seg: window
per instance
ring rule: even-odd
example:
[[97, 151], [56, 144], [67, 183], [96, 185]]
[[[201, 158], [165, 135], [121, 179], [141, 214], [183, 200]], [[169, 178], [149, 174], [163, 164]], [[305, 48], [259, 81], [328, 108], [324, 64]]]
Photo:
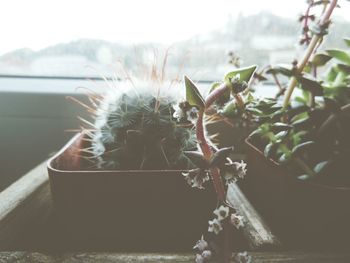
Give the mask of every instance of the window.
[[[211, 80], [219, 78], [233, 66], [228, 63], [232, 54], [234, 58], [234, 63], [239, 62], [243, 65], [254, 63], [260, 65], [283, 61], [288, 62], [294, 59], [300, 27], [297, 21], [298, 14], [304, 11], [306, 5], [304, 0], [290, 1], [269, 0], [265, 1], [250, 0], [240, 1], [225, 0], [207, 1], [181, 1], [143, 0], [115, 1], [101, 0], [97, 1], [69, 0], [52, 1], [38, 0], [26, 1], [12, 0], [2, 4], [0, 19], [2, 27], [0, 46], [0, 75], [14, 75], [79, 77], [110, 76], [115, 73], [119, 60], [130, 71], [138, 72], [156, 56], [161, 57], [168, 48], [169, 52], [167, 72], [175, 77], [180, 68], [200, 79]], [[327, 40], [327, 45], [342, 45], [334, 40], [340, 41], [340, 36], [350, 36], [350, 22], [346, 16], [350, 11], [350, 3], [344, 1], [341, 8], [335, 11], [336, 26]]]

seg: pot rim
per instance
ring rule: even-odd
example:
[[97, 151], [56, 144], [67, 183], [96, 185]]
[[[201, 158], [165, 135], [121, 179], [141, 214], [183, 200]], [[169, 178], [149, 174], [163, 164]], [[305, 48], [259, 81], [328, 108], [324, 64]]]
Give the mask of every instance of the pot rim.
[[74, 135], [60, 150], [51, 157], [48, 160], [46, 164], [48, 169], [56, 173], [64, 174], [67, 173], [73, 173], [79, 174], [83, 173], [92, 174], [92, 173], [96, 174], [127, 174], [131, 173], [135, 174], [146, 174], [167, 173], [165, 174], [180, 173], [188, 171], [186, 170], [79, 170], [66, 170], [55, 168], [54, 165], [55, 160], [60, 156], [73, 145], [73, 144], [79, 137], [84, 136], [84, 131], [83, 131]]
[[[292, 180], [298, 184], [308, 184], [308, 185], [320, 188], [327, 190], [330, 190], [335, 191], [333, 190], [339, 191], [350, 192], [350, 185], [349, 187], [343, 186], [332, 186], [320, 183], [310, 182], [301, 182], [296, 180]], [[262, 151], [253, 144], [250, 141], [250, 137], [247, 137], [245, 140], [246, 145], [247, 145], [260, 155], [264, 157], [264, 159], [268, 161], [274, 165], [275, 166], [281, 169], [284, 167], [271, 158], [267, 158], [263, 155]]]

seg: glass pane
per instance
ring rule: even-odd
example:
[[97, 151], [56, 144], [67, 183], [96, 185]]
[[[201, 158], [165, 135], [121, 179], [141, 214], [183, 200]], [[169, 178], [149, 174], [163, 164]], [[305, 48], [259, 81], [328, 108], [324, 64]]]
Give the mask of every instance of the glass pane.
[[[204, 1], [184, 1], [140, 0], [116, 1], [100, 0], [96, 1], [70, 0], [51, 1], [39, 0], [25, 1], [13, 0], [2, 3], [0, 19], [1, 28], [0, 55], [0, 75], [19, 75], [89, 77], [101, 75], [110, 76], [114, 73], [121, 75], [118, 64], [122, 63], [127, 70], [139, 75], [157, 56], [159, 64], [166, 49], [169, 53], [166, 70], [171, 77], [175, 77], [180, 70], [199, 79], [211, 80], [219, 78], [234, 65], [229, 63], [229, 54], [239, 56], [241, 65], [253, 64], [264, 65], [276, 62], [289, 62], [295, 57], [300, 27], [297, 21], [299, 15], [306, 10], [305, 0], [288, 1], [272, 0], [261, 1], [253, 0], [238, 1], [228, 0]], [[342, 7], [335, 11], [335, 24], [327, 41], [327, 45], [340, 46], [340, 36], [350, 36], [350, 25], [348, 15], [350, 11], [350, 2], [342, 1]]]

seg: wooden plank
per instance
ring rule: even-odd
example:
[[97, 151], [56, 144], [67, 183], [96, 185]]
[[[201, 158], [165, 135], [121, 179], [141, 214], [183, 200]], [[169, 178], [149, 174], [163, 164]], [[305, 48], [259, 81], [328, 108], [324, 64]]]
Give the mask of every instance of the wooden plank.
[[[131, 254], [109, 253], [75, 253], [53, 254], [43, 253], [21, 252], [0, 252], [0, 263], [10, 263], [14, 262], [19, 263], [81, 263], [109, 263], [116, 262], [120, 263], [141, 262], [186, 263], [194, 262], [194, 255], [186, 254]], [[252, 258], [251, 262], [258, 263], [278, 263], [282, 262], [295, 263], [343, 263], [350, 262], [350, 254], [337, 254], [315, 253], [289, 252], [281, 252], [277, 253], [271, 252], [249, 252], [248, 255]]]
[[245, 236], [251, 249], [254, 250], [273, 250], [279, 248], [281, 244], [277, 237], [272, 233], [270, 229], [242, 192], [237, 184], [231, 184], [228, 190], [228, 200], [232, 206], [236, 208], [239, 214], [244, 217], [245, 221], [245, 225], [243, 229], [244, 236]]
[[46, 161], [37, 166], [33, 169], [0, 193], [0, 249], [5, 249], [11, 246], [11, 245], [20, 235], [25, 230], [39, 224], [45, 220], [50, 213], [52, 205], [46, 167]]

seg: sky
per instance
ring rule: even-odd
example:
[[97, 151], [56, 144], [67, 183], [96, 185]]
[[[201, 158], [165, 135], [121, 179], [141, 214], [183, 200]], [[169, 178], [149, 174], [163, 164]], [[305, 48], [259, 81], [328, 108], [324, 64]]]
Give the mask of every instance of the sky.
[[[72, 0], [2, 0], [0, 6], [0, 55], [19, 48], [30, 48], [34, 50], [38, 50], [54, 44], [85, 38], [101, 39], [113, 42], [119, 42], [127, 44], [136, 44], [142, 42], [157, 42], [169, 44], [189, 38], [195, 35], [205, 33], [225, 25], [231, 15], [232, 19], [240, 13], [253, 14], [265, 10], [281, 16], [294, 18], [304, 10], [306, 5], [304, 0], [218, 0], [212, 1], [194, 0]], [[335, 11], [335, 15], [344, 17], [350, 13], [350, 1], [340, 0], [342, 8]]]

